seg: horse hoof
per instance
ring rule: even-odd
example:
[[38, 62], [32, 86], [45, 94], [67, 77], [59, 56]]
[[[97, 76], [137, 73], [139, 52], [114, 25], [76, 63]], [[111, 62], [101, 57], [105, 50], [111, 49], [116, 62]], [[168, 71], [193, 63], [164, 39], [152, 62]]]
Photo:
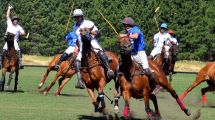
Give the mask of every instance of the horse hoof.
[[43, 83], [42, 82], [38, 85], [38, 89], [40, 89], [42, 87]]
[[191, 114], [191, 112], [187, 109], [184, 110], [184, 111], [187, 116], [190, 116]]
[[114, 107], [114, 112], [117, 113], [119, 113], [119, 107], [117, 106]]
[[55, 92], [55, 96], [60, 96], [60, 94], [56, 93]]
[[44, 97], [47, 93], [45, 90], [43, 93]]

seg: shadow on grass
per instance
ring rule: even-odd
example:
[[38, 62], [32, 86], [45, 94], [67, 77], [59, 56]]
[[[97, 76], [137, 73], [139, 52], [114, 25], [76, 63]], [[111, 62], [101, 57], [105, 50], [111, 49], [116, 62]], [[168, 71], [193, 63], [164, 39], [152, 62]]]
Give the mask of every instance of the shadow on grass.
[[14, 93], [24, 93], [26, 91], [22, 90], [17, 90], [16, 92], [13, 90], [6, 90], [3, 92]]
[[[122, 116], [118, 116], [118, 114], [113, 114], [115, 115], [108, 114], [110, 115], [96, 116], [82, 115], [81, 115], [77, 118], [80, 120], [127, 120]], [[133, 116], [130, 116], [130, 119], [135, 120], [148, 120], [146, 119], [134, 118]]]
[[60, 94], [60, 96], [73, 97], [89, 97], [87, 95], [75, 94]]

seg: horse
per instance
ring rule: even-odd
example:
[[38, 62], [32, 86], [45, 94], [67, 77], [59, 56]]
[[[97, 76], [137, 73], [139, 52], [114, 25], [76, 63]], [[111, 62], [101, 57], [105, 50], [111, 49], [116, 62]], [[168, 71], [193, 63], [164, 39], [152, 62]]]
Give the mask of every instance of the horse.
[[[55, 93], [55, 96], [59, 96], [61, 91], [65, 85], [67, 83], [68, 83], [71, 78], [76, 72], [74, 66], [73, 66], [76, 56], [75, 54], [71, 54], [73, 55], [69, 55], [71, 56], [66, 59], [68, 60], [63, 61], [60, 65], [59, 69], [58, 69], [56, 74], [53, 80], [49, 86], [42, 90], [44, 96], [45, 95], [46, 95], [52, 87], [56, 82], [61, 75], [61, 78], [59, 80], [59, 87]], [[56, 70], [54, 68], [56, 63], [58, 62], [60, 57], [63, 54], [58, 54], [54, 56], [54, 57], [49, 64], [43, 78], [39, 84], [38, 86], [38, 90], [41, 91], [40, 88], [41, 90], [41, 88], [44, 84], [48, 76], [50, 71], [52, 70]]]
[[2, 66], [2, 77], [0, 81], [0, 91], [4, 91], [5, 78], [6, 72], [10, 72], [10, 76], [12, 76], [11, 73], [12, 75], [15, 71], [15, 77], [14, 92], [17, 92], [17, 88], [19, 72], [19, 59], [17, 53], [17, 52], [14, 47], [14, 40], [15, 34], [11, 33], [7, 33], [5, 39], [7, 43], [8, 49], [5, 55], [3, 55]]
[[[94, 51], [91, 45], [90, 41], [92, 38], [87, 37], [92, 29], [90, 28], [81, 28], [80, 31], [81, 38], [83, 45], [82, 58], [81, 63], [81, 67], [82, 65], [80, 72], [81, 70], [82, 79], [84, 82], [86, 86], [87, 91], [90, 97], [91, 97], [92, 103], [94, 106], [94, 111], [97, 112], [101, 112], [105, 113], [106, 111], [106, 104], [104, 99], [104, 96], [106, 96], [105, 92], [104, 94], [104, 89], [105, 85], [109, 83], [112, 79], [109, 79], [107, 76], [106, 70], [99, 58]], [[116, 71], [118, 63], [119, 63], [118, 58], [118, 57], [115, 53], [108, 51], [105, 52], [109, 60], [109, 63], [110, 67], [116, 75]], [[97, 99], [94, 92], [94, 91], [95, 90], [99, 91], [98, 92], [98, 94]], [[115, 89], [117, 90], [119, 86], [115, 84]], [[114, 79], [116, 82], [116, 77]], [[101, 103], [101, 106], [98, 105]], [[115, 90], [115, 94], [116, 96], [116, 92]], [[117, 105], [116, 102], [115, 105]]]
[[[123, 113], [126, 119], [129, 115], [129, 106], [130, 98], [133, 97], [138, 99], [143, 98], [144, 98], [145, 106], [145, 110], [149, 118], [152, 115], [151, 110], [149, 104], [149, 98], [153, 101], [155, 109], [156, 114], [160, 117], [160, 114], [157, 103], [156, 96], [152, 94], [151, 93], [155, 87], [154, 87], [149, 83], [153, 81], [151, 81], [147, 78], [142, 69], [139, 64], [133, 61], [132, 61], [130, 53], [133, 48], [132, 46], [133, 46], [128, 37], [119, 37], [118, 40], [118, 44], [120, 48], [121, 61], [119, 67], [118, 74], [120, 86], [125, 103], [125, 105]], [[153, 61], [149, 59], [149, 61], [148, 59], [150, 70], [151, 68], [154, 73], [155, 79], [155, 84], [159, 84], [160, 85], [164, 88], [171, 94], [173, 98], [175, 98], [178, 104], [184, 113], [189, 116], [191, 114], [190, 112], [181, 101], [178, 97], [177, 93], [175, 91], [169, 83], [164, 72], [163, 71], [158, 65], [158, 64]]]
[[163, 45], [161, 53], [155, 56], [153, 60], [154, 61], [162, 68], [165, 74], [165, 75], [169, 75], [169, 80], [171, 84], [172, 79], [172, 75], [174, 72], [175, 58], [174, 53], [174, 49], [172, 45], [171, 48], [168, 44], [164, 44], [164, 47]]
[[181, 94], [179, 98], [182, 100], [183, 100], [188, 93], [201, 83], [205, 82], [206, 81], [208, 85], [207, 87], [201, 89], [202, 99], [203, 105], [206, 105], [207, 101], [206, 97], [206, 93], [209, 92], [215, 91], [215, 62], [210, 62], [208, 63], [202, 68], [201, 69], [198, 73], [194, 82]]

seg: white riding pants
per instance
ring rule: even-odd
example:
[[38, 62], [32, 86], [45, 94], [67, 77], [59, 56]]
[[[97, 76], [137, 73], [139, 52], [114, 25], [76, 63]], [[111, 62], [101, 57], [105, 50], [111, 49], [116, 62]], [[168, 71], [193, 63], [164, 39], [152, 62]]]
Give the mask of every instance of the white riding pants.
[[[14, 46], [15, 50], [19, 51], [20, 50], [17, 40], [14, 40]], [[6, 50], [8, 49], [7, 43], [7, 41], [4, 45], [3, 49]]]
[[[91, 42], [91, 44], [93, 48], [94, 52], [98, 53], [98, 51], [102, 50], [102, 49], [98, 43], [96, 39], [92, 39]], [[80, 60], [81, 62], [82, 54], [82, 49], [85, 49], [81, 47], [80, 46], [80, 50], [77, 56], [76, 60]], [[82, 45], [82, 44], [81, 43], [81, 45]]]
[[133, 55], [131, 55], [132, 60], [133, 60], [141, 64], [143, 68], [144, 69], [145, 69], [149, 68], [147, 56], [145, 52], [146, 51], [139, 51], [137, 54]]
[[154, 48], [151, 53], [150, 55], [154, 57], [158, 54], [160, 54], [162, 50], [162, 47], [157, 46], [159, 47], [154, 47]]
[[75, 52], [75, 46], [70, 46], [65, 50], [65, 54], [66, 53], [69, 55]]

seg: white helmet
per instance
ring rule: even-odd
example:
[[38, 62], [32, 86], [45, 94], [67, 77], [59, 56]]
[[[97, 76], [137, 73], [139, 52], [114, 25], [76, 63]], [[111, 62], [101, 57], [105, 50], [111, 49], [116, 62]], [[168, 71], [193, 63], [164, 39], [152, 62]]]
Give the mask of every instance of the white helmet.
[[75, 9], [73, 13], [74, 18], [76, 16], [83, 16], [83, 11], [80, 9]]

